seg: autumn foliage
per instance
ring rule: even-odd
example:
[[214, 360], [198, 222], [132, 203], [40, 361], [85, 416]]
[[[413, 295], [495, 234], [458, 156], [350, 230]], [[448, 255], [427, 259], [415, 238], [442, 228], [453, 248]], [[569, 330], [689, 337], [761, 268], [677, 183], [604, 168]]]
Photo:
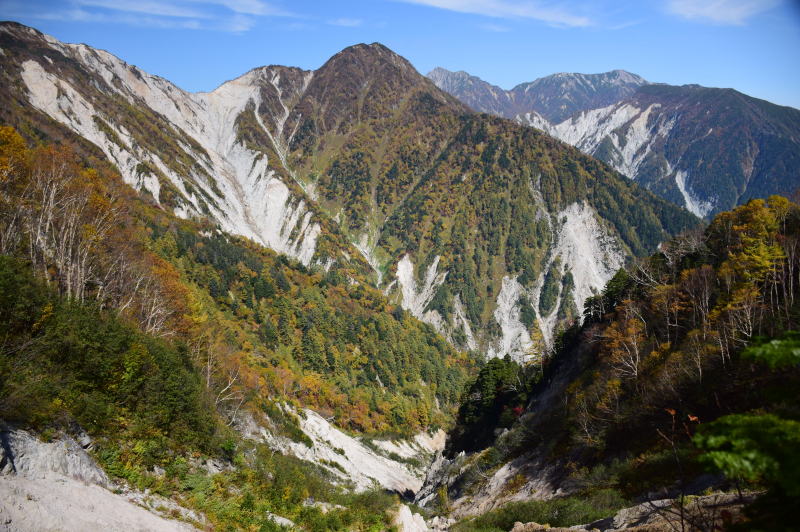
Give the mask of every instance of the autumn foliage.
[[26, 259], [37, 277], [68, 300], [86, 304], [120, 315], [146, 334], [170, 338], [186, 348], [205, 385], [205, 392], [224, 422], [232, 425], [243, 410], [267, 408], [278, 401], [317, 409], [341, 426], [355, 431], [409, 433], [446, 423], [454, 410], [471, 362], [439, 338], [432, 329], [392, 305], [355, 270], [338, 266], [326, 271], [319, 266], [308, 268], [246, 240], [224, 234], [206, 220], [183, 221], [139, 196], [104, 164], [91, 169], [67, 146], [41, 146], [30, 150], [13, 128], [0, 128], [0, 253]]
[[798, 327], [799, 314], [796, 300], [800, 262], [800, 206], [775, 195], [767, 200], [758, 199], [717, 216], [704, 230], [691, 231], [661, 245], [660, 252], [619, 273], [601, 294], [588, 300], [582, 337], [593, 346], [594, 364], [570, 388], [569, 408], [577, 421], [573, 438], [586, 445], [604, 447], [638, 430], [650, 436], [665, 423], [664, 410], [673, 410], [688, 423], [708, 421], [722, 414], [760, 404], [764, 401], [762, 384], [775, 378], [740, 362], [739, 352], [760, 337], [773, 337]]

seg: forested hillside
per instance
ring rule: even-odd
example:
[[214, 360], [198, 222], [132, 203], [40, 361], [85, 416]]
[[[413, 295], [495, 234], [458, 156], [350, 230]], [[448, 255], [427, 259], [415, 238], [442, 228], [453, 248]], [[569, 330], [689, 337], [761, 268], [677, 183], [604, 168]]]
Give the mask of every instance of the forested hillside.
[[[628, 256], [647, 254], [670, 235], [697, 223], [691, 216], [631, 184], [604, 165], [543, 134], [502, 119], [470, 113], [417, 72], [408, 61], [378, 43], [347, 48], [330, 59], [316, 72], [288, 117], [287, 127], [295, 127], [286, 162], [313, 189], [323, 209], [336, 219], [382, 276], [382, 284], [412, 313], [435, 326], [457, 346], [501, 356], [508, 354], [520, 359], [540, 352], [556, 328], [575, 319], [585, 297], [600, 289], [609, 276], [609, 264], [624, 262]], [[577, 241], [597, 243], [576, 253]]]
[[[587, 300], [584, 325], [563, 333], [557, 354], [542, 367], [497, 361], [484, 367], [462, 406], [448, 449], [451, 457], [460, 450], [480, 451], [454, 462], [461, 472], [446, 480], [450, 500], [471, 501], [472, 514], [480, 499], [547, 498], [557, 489], [584, 500], [610, 489], [618, 506], [607, 511], [641, 500], [697, 494], [709, 487], [767, 491], [748, 512], [753, 528], [790, 529], [793, 518], [787, 513], [787, 504], [798, 496], [796, 461], [786, 449], [800, 441], [800, 408], [795, 391], [800, 385], [796, 332], [800, 315], [797, 302], [800, 265], [800, 206], [774, 195], [768, 201], [756, 200], [717, 216], [706, 229], [686, 233], [663, 245], [659, 253], [617, 273], [601, 294]], [[703, 476], [703, 472], [722, 472], [726, 477]], [[519, 515], [520, 507], [509, 507], [507, 515]], [[502, 511], [476, 525], [502, 518]], [[511, 427], [497, 438], [495, 428]], [[496, 484], [506, 485], [500, 494]]]
[[[256, 508], [268, 508], [315, 524], [319, 511], [300, 515], [301, 501], [310, 495], [326, 501], [343, 497], [327, 469], [267, 451], [262, 444], [247, 443], [231, 428], [244, 418], [267, 416], [271, 433], [310, 443], [284, 404], [315, 408], [344, 429], [365, 434], [409, 435], [449, 423], [463, 383], [473, 363], [451, 347], [430, 328], [391, 304], [355, 271], [344, 268], [308, 268], [246, 240], [223, 233], [208, 223], [181, 220], [142, 199], [110, 170], [88, 168], [68, 147], [47, 145], [30, 148], [12, 128], [0, 128], [0, 290], [1, 306], [0, 420], [52, 434], [71, 429], [75, 422], [99, 441], [97, 456], [108, 472], [141, 487], [151, 487], [167, 494], [182, 490], [184, 502], [203, 510], [216, 523], [258, 523]], [[363, 503], [357, 498], [325, 527], [344, 527], [360, 520], [383, 520], [391, 497]], [[233, 469], [214, 490], [191, 457], [202, 455], [233, 461]], [[249, 491], [231, 495], [227, 483], [242, 483]], [[168, 471], [166, 476], [153, 474], [154, 466]], [[377, 504], [367, 513], [364, 505]]]
[[67, 44], [16, 23], [0, 24], [4, 84], [0, 85], [1, 117], [31, 141], [70, 142], [83, 154], [109, 161], [128, 184], [181, 218], [205, 218], [226, 232], [241, 235], [301, 262], [305, 266], [336, 267], [358, 271], [387, 293], [388, 299], [432, 326], [457, 348], [495, 356], [534, 357], [552, 345], [553, 334], [576, 318], [585, 298], [597, 292], [629, 256], [651, 253], [659, 242], [697, 222], [691, 215], [630, 184], [610, 168], [549, 137], [510, 122], [472, 112], [416, 71], [408, 61], [379, 43], [355, 45], [342, 50], [314, 71], [274, 65], [256, 68], [208, 93], [189, 93], [106, 52], [83, 45]]

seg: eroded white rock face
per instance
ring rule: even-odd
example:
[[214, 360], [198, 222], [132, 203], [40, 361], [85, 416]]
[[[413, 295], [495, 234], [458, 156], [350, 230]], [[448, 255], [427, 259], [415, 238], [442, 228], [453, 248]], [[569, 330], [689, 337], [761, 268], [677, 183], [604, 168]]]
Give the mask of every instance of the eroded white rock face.
[[606, 284], [625, 263], [625, 255], [618, 243], [598, 221], [597, 215], [587, 203], [575, 203], [570, 205], [558, 214], [558, 220], [566, 219], [559, 232], [555, 254], [560, 257], [565, 270], [571, 270], [574, 280], [573, 300], [577, 309], [581, 310], [586, 299], [602, 290]]
[[405, 459], [417, 459], [421, 457], [425, 457], [443, 449], [446, 441], [446, 434], [443, 430], [439, 429], [435, 434], [419, 433], [411, 440], [374, 440], [371, 442], [387, 453], [392, 453]]
[[[425, 477], [425, 470], [388, 457], [389, 453], [396, 453], [401, 459], [418, 458], [424, 464], [434, 452], [444, 447], [444, 433], [432, 435], [417, 435], [412, 441], [388, 442], [375, 442], [376, 447], [384, 452], [377, 452], [357, 439], [345, 434], [313, 410], [305, 409], [298, 416], [301, 429], [314, 443], [310, 448], [304, 444], [276, 436], [265, 428], [260, 426], [252, 418], [238, 428], [246, 437], [263, 439], [272, 447], [284, 453], [322, 466], [341, 479], [352, 482], [357, 491], [364, 491], [377, 486], [402, 493], [419, 491]], [[330, 463], [336, 463], [340, 467], [330, 467]], [[291, 412], [291, 407], [283, 406]]]
[[353, 242], [354, 247], [359, 251], [367, 262], [377, 274], [377, 286], [380, 287], [383, 281], [383, 274], [381, 262], [376, 253], [379, 235], [376, 231], [370, 230], [361, 235], [360, 239], [356, 242]]
[[[487, 358], [509, 356], [518, 361], [528, 361], [541, 354], [535, 351], [552, 346], [556, 327], [559, 321], [558, 312], [567, 296], [560, 284], [556, 302], [548, 314], [542, 314], [538, 306], [546, 274], [557, 260], [561, 278], [569, 272], [573, 276], [574, 286], [569, 296], [574, 307], [580, 313], [587, 298], [601, 291], [614, 274], [624, 265], [626, 254], [616, 238], [600, 222], [597, 214], [586, 201], [571, 204], [553, 216], [548, 218], [554, 235], [547, 261], [534, 287], [526, 289], [512, 276], [504, 276], [492, 315], [500, 328], [499, 338], [483, 338]], [[416, 282], [414, 261], [407, 253], [398, 263], [396, 278], [402, 300], [402, 306], [416, 317], [434, 326], [436, 330], [452, 341], [453, 331], [461, 329], [466, 339], [466, 348], [475, 350], [480, 346], [467, 318], [459, 296], [454, 296], [452, 323], [447, 323], [435, 310], [425, 310], [448, 274], [438, 270], [439, 256], [426, 269], [423, 283]], [[521, 300], [527, 300], [533, 308], [544, 342], [544, 347], [535, 343], [528, 328], [521, 320]]]
[[435, 330], [447, 339], [451, 344], [455, 344], [453, 338], [456, 330], [463, 334], [464, 344], [457, 346], [471, 350], [478, 350], [478, 342], [467, 317], [459, 293], [453, 297], [453, 314], [449, 323], [437, 310], [426, 310], [439, 288], [445, 282], [448, 271], [438, 272], [440, 257], [436, 256], [431, 264], [427, 268], [423, 282], [419, 284], [416, 279], [414, 262], [410, 254], [405, 254], [397, 264], [396, 277], [385, 289], [385, 293], [389, 295], [396, 283], [399, 288], [401, 306], [422, 321], [433, 326]]
[[562, 278], [568, 271], [572, 274], [574, 285], [571, 295], [573, 305], [580, 313], [587, 298], [599, 292], [625, 262], [625, 254], [617, 241], [599, 222], [595, 211], [585, 202], [575, 202], [556, 214], [553, 224], [556, 233], [548, 259], [534, 287], [527, 291], [515, 278], [504, 277], [500, 294], [497, 299], [494, 317], [501, 329], [501, 337], [488, 349], [487, 357], [502, 357], [508, 354], [517, 361], [526, 361], [538, 354], [531, 350], [536, 347], [526, 326], [522, 323], [520, 301], [524, 298], [531, 302], [546, 346], [552, 346], [555, 328], [558, 322], [558, 310], [565, 302], [564, 285], [559, 285], [556, 301], [549, 313], [542, 314], [539, 304], [546, 274], [557, 260], [560, 265], [559, 273]]
[[[616, 240], [599, 222], [595, 211], [585, 202], [580, 203], [576, 202], [568, 206], [556, 215], [555, 227], [558, 228], [553, 248], [548, 261], [531, 295], [533, 301], [539, 301], [546, 273], [557, 258], [560, 263], [560, 272], [563, 277], [568, 271], [572, 274], [574, 285], [571, 296], [575, 308], [581, 314], [586, 299], [602, 291], [606, 284], [625, 263], [625, 254]], [[550, 347], [554, 340], [554, 331], [557, 321], [558, 310], [564, 303], [563, 286], [560, 286], [556, 302], [549, 314], [543, 316], [537, 304], [535, 309], [538, 323], [546, 344]]]
[[[23, 62], [22, 76], [32, 105], [98, 146], [117, 167], [126, 183], [149, 192], [159, 202], [164, 186], [154, 174], [143, 170], [143, 164], [155, 168], [189, 201], [176, 208], [176, 214], [185, 217], [203, 214], [203, 204], [226, 231], [242, 235], [295, 258], [307, 265], [311, 262], [321, 228], [303, 201], [293, 195], [274, 170], [278, 163], [283, 163], [292, 132], [283, 131], [289, 110], [278, 87], [278, 97], [283, 105], [286, 116], [276, 117], [277, 130], [269, 130], [255, 112], [257, 124], [271, 141], [280, 161], [268, 161], [265, 154], [249, 149], [239, 137], [236, 119], [246, 108], [258, 109], [261, 102], [260, 86], [270, 83], [277, 88], [275, 73], [265, 69], [256, 69], [207, 93], [187, 93], [164, 79], [150, 75], [105, 52], [82, 45], [63, 44], [51, 38], [49, 42], [55, 50], [80, 62], [87, 70], [107, 83], [100, 91], [113, 90], [117, 96], [136, 106], [144, 105], [169, 121], [172, 131], [168, 132], [185, 156], [194, 163], [191, 168], [180, 173], [162, 159], [166, 155], [148, 151], [121, 125], [81, 95], [67, 79], [60, 79], [34, 60]], [[108, 128], [117, 139], [110, 138], [103, 128]], [[197, 143], [193, 147], [185, 141], [186, 136]]]
[[106, 487], [110, 484], [107, 475], [93, 460], [82, 446], [71, 437], [64, 436], [49, 443], [45, 443], [26, 431], [0, 431], [1, 444], [0, 450], [0, 475], [13, 475], [33, 479], [46, 479], [54, 477], [67, 477], [76, 480]]
[[509, 353], [515, 360], [521, 361], [527, 358], [533, 345], [531, 338], [526, 326], [521, 321], [521, 312], [519, 302], [520, 297], [525, 293], [524, 287], [514, 278], [506, 276], [503, 278], [501, 291], [497, 298], [494, 316], [502, 331], [501, 336], [496, 345], [489, 347], [487, 354], [487, 358], [502, 357]]
[[475, 350], [479, 347], [471, 327], [459, 295], [457, 294], [454, 298], [453, 304], [454, 314], [454, 320], [453, 324], [454, 328], [461, 328], [466, 339], [466, 348], [470, 350]]
[[643, 109], [628, 103], [618, 103], [606, 107], [584, 111], [558, 124], [551, 124], [535, 112], [517, 116], [518, 122], [544, 131], [553, 136], [578, 148], [585, 153], [594, 154], [601, 144], [605, 142], [605, 149], [610, 150], [607, 160], [615, 169], [632, 179], [636, 179], [639, 168], [652, 151], [655, 144], [667, 138], [675, 123], [675, 118], [667, 116], [659, 112], [660, 104], [653, 104]]
[[397, 268], [397, 278], [402, 294], [402, 307], [420, 320], [424, 318], [426, 308], [435, 295], [436, 291], [446, 278], [447, 272], [438, 272], [440, 257], [436, 256], [427, 269], [424, 280], [419, 287], [414, 274], [415, 266], [410, 255], [406, 253], [398, 263]]
[[701, 218], [705, 217], [714, 209], [714, 201], [704, 201], [698, 198], [691, 190], [686, 180], [688, 175], [686, 171], [680, 170], [675, 171], [675, 178], [676, 184], [684, 199], [686, 209]]

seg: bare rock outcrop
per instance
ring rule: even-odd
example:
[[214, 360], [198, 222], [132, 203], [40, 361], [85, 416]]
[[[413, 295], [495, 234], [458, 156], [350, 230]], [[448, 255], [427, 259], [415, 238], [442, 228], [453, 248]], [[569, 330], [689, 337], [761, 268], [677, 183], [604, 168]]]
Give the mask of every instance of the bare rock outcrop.
[[84, 433], [79, 433], [76, 438], [66, 434], [48, 443], [41, 441], [30, 433], [22, 430], [1, 430], [0, 435], [0, 474], [4, 475], [13, 474], [30, 479], [43, 479], [61, 476], [88, 483], [106, 487], [110, 487], [110, 482], [106, 474], [94, 461], [86, 451], [91, 445], [91, 439]]
[[0, 532], [18, 532], [36, 530], [83, 530], [172, 532], [195, 530], [190, 524], [166, 518], [152, 511], [155, 507], [165, 508], [187, 519], [202, 522], [203, 517], [180, 506], [173, 501], [136, 491], [122, 490], [113, 484], [87, 451], [93, 443], [87, 434], [79, 431], [73, 436], [63, 434], [49, 442], [42, 441], [29, 432], [4, 428], [0, 432]]

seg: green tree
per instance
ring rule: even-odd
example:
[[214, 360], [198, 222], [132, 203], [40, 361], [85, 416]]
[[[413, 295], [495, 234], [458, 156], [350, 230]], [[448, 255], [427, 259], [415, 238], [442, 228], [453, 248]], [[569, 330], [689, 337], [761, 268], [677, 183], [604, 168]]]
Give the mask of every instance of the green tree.
[[[702, 428], [694, 438], [694, 443], [705, 452], [701, 460], [723, 472], [727, 477], [763, 485], [768, 491], [747, 510], [751, 520], [747, 525], [750, 530], [793, 530], [796, 523], [795, 507], [800, 498], [800, 428], [800, 422], [773, 414], [752, 413], [727, 415]], [[795, 332], [747, 349], [742, 356], [767, 365], [772, 369], [788, 370], [797, 367], [800, 362], [800, 340]], [[796, 409], [797, 396], [790, 401]]]

